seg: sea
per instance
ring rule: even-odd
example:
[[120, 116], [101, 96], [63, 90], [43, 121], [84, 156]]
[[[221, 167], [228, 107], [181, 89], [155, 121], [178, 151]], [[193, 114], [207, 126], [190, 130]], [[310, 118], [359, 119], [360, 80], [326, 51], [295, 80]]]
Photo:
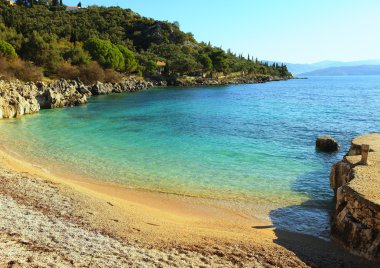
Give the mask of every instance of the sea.
[[[354, 137], [371, 132], [380, 132], [380, 76], [346, 76], [342, 77], [315, 77], [258, 84], [217, 86], [152, 88], [141, 92], [92, 97], [85, 106], [50, 110], [43, 110], [38, 114], [0, 121], [0, 142], [5, 149], [22, 158], [52, 171], [57, 168], [88, 179], [119, 184], [131, 188], [242, 204], [257, 216], [271, 221], [276, 228], [307, 234], [328, 240], [330, 215], [334, 207], [334, 195], [329, 185], [329, 175], [332, 164], [342, 159]], [[316, 138], [321, 135], [330, 135], [340, 142], [341, 148], [337, 153], [324, 153], [315, 149]]]

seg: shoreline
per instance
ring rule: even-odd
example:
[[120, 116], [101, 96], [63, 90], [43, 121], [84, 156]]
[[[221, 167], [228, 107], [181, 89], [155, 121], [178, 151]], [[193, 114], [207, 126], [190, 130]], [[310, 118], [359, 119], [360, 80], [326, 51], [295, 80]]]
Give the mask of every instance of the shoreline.
[[[86, 104], [89, 98], [93, 96], [136, 92], [155, 87], [159, 88], [166, 87], [171, 84], [166, 81], [160, 81], [148, 80], [142, 77], [135, 77], [131, 76], [117, 83], [108, 83], [96, 82], [95, 84], [85, 85], [79, 80], [64, 80], [66, 79], [55, 80], [47, 84], [39, 81], [35, 83], [31, 82], [22, 82], [18, 80], [7, 81], [0, 79], [0, 119], [17, 118], [29, 114], [37, 113], [42, 109], [51, 109], [78, 106]], [[185, 87], [192, 86], [196, 87], [207, 86], [222, 86], [244, 84], [254, 84], [271, 82], [276, 81], [286, 81], [294, 77], [287, 77], [283, 78], [277, 77], [266, 76], [259, 79], [255, 77], [247, 78], [249, 77], [238, 78], [224, 81], [216, 79], [198, 81], [175, 83], [172, 87]]]
[[[235, 210], [225, 207], [217, 206], [217, 202], [213, 202], [213, 199], [160, 192], [130, 188], [122, 184], [103, 182], [96, 180], [68, 176], [64, 176], [52, 173], [43, 168], [19, 159], [5, 152], [4, 148], [0, 148], [0, 164], [10, 170], [23, 174], [27, 174], [47, 180], [51, 182], [61, 184], [69, 187], [76, 191], [88, 194], [88, 195], [99, 198], [107, 202], [111, 201], [122, 202], [141, 206], [143, 209], [148, 208], [157, 211], [157, 213], [174, 218], [185, 218], [190, 220], [201, 221], [206, 220], [208, 225], [210, 220], [216, 221], [221, 220], [227, 222], [232, 218], [235, 226], [236, 224], [236, 217], [244, 221], [243, 226], [254, 225], [270, 225], [269, 221], [263, 220], [245, 215]], [[138, 213], [145, 213], [140, 211]]]
[[[175, 196], [161, 193], [155, 193], [118, 187], [91, 182], [59, 177], [55, 176], [43, 169], [8, 155], [0, 147], [0, 163], [5, 169], [0, 170], [0, 180], [4, 180], [4, 173], [11, 178], [0, 191], [0, 202], [2, 197], [10, 198], [17, 203], [17, 209], [26, 207], [29, 212], [22, 216], [28, 218], [34, 213], [41, 212], [55, 221], [62, 220], [74, 225], [82, 231], [96, 233], [95, 237], [100, 236], [139, 248], [144, 256], [151, 250], [158, 251], [169, 259], [177, 262], [168, 262], [167, 267], [179, 262], [178, 256], [185, 260], [186, 265], [192, 264], [196, 266], [215, 267], [251, 266], [255, 267], [288, 266], [307, 267], [317, 260], [327, 261], [333, 268], [336, 264], [355, 261], [350, 255], [333, 244], [310, 236], [278, 230], [270, 222], [259, 220], [226, 208], [220, 207], [199, 198]], [[34, 191], [43, 191], [54, 188], [55, 194], [33, 196]], [[61, 196], [68, 204], [63, 210], [60, 203], [55, 205], [53, 201]], [[2, 238], [4, 231], [0, 227], [0, 248], [2, 248]], [[161, 258], [153, 258], [153, 263], [164, 263]], [[155, 266], [142, 258], [142, 265]], [[56, 237], [60, 235], [53, 227], [49, 227]], [[0, 255], [0, 265], [5, 257]], [[13, 231], [9, 231], [7, 235], [12, 237]], [[326, 247], [331, 249], [327, 252], [322, 252]], [[25, 221], [16, 218], [17, 223]], [[11, 179], [19, 179], [18, 184]], [[184, 252], [186, 257], [182, 256], [179, 252]], [[38, 263], [38, 257], [32, 263]], [[137, 257], [133, 257], [135, 262], [137, 264]], [[300, 256], [298, 250], [303, 251]], [[82, 261], [79, 257], [75, 261]], [[61, 250], [58, 246], [57, 253]]]

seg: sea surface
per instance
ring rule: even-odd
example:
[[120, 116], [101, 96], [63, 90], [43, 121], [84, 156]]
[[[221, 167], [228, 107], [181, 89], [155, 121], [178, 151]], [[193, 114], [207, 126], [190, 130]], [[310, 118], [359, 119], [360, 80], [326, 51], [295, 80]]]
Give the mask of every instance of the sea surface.
[[[349, 77], [315, 77], [305, 80], [292, 80], [262, 84], [209, 87], [171, 88], [154, 88], [143, 92], [93, 97], [86, 106], [42, 111], [38, 114], [0, 122], [0, 142], [9, 150], [33, 163], [49, 168], [57, 167], [91, 179], [120, 183], [129, 187], [176, 194], [230, 201], [250, 207], [253, 215], [259, 206], [268, 208], [268, 214], [260, 216], [269, 218], [277, 228], [300, 232], [326, 238], [329, 232], [329, 214], [334, 206], [333, 193], [329, 186], [329, 174], [332, 163], [340, 160], [349, 147], [351, 139], [363, 133], [380, 131], [380, 76], [353, 76]], [[341, 150], [337, 153], [329, 154], [316, 151], [315, 141], [318, 135], [333, 135], [341, 144]]]

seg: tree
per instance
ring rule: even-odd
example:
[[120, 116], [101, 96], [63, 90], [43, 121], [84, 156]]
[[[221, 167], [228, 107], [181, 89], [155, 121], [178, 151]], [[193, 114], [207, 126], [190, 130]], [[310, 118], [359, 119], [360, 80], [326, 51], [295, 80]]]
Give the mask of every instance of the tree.
[[85, 42], [84, 48], [90, 53], [91, 57], [95, 60], [104, 68], [109, 69], [109, 68], [120, 71], [124, 70], [125, 66], [124, 57], [120, 51], [117, 46], [113, 45], [109, 40], [103, 40], [96, 38], [92, 38]]
[[222, 49], [218, 48], [214, 48], [209, 55], [210, 59], [212, 60], [213, 68], [215, 71], [220, 72], [227, 72], [228, 66], [226, 59], [226, 54]]
[[206, 54], [201, 54], [198, 59], [202, 66], [202, 70], [205, 72], [213, 71], [212, 70], [213, 68], [212, 61], [208, 55]]
[[66, 61], [70, 61], [72, 65], [85, 65], [90, 63], [91, 59], [91, 57], [87, 51], [83, 50], [83, 48], [76, 46], [78, 47], [72, 47], [68, 49], [63, 53], [63, 57]]
[[80, 2], [76, 5], [81, 8], [82, 7], [82, 3]]
[[138, 64], [138, 63], [134, 55], [134, 53], [124, 46], [121, 45], [117, 46], [117, 47], [123, 55], [124, 59], [124, 63], [125, 67], [124, 70], [129, 73], [131, 73], [137, 70]]
[[32, 33], [26, 40], [23, 44], [21, 50], [21, 54], [24, 58], [33, 62], [37, 65], [45, 67], [46, 71], [49, 73], [55, 73], [57, 69], [61, 63], [62, 59], [56, 41], [53, 36], [47, 35], [41, 36], [37, 31], [33, 31]]
[[3, 56], [13, 58], [17, 57], [17, 54], [13, 46], [7, 42], [0, 40], [0, 56]]

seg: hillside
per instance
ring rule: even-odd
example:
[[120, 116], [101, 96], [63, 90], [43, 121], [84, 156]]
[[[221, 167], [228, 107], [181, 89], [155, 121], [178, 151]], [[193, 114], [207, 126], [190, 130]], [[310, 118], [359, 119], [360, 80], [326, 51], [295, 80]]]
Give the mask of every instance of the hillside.
[[359, 66], [352, 66], [334, 67], [316, 70], [311, 72], [300, 74], [300, 76], [339, 76], [360, 75], [380, 75], [380, 65], [361, 65]]
[[[29, 64], [31, 62], [36, 66], [41, 67], [44, 75], [52, 78], [61, 77], [69, 79], [79, 77], [89, 80], [115, 79], [121, 74], [125, 75], [134, 74], [161, 80], [172, 80], [182, 76], [199, 77], [213, 77], [233, 75], [258, 77], [263, 76], [273, 77], [278, 79], [292, 77], [286, 67], [282, 65], [263, 63], [255, 59], [247, 59], [242, 56], [208, 44], [197, 42], [191, 33], [185, 33], [180, 30], [179, 23], [172, 23], [143, 17], [129, 9], [122, 9], [118, 7], [103, 7], [93, 6], [70, 11], [56, 2], [55, 6], [34, 3], [31, 8], [28, 1], [18, 1], [19, 5], [10, 7], [4, 0], [0, 0], [0, 48], [0, 53], [8, 59], [18, 57]], [[11, 67], [0, 72], [7, 72], [17, 76], [17, 71], [10, 62]]]

